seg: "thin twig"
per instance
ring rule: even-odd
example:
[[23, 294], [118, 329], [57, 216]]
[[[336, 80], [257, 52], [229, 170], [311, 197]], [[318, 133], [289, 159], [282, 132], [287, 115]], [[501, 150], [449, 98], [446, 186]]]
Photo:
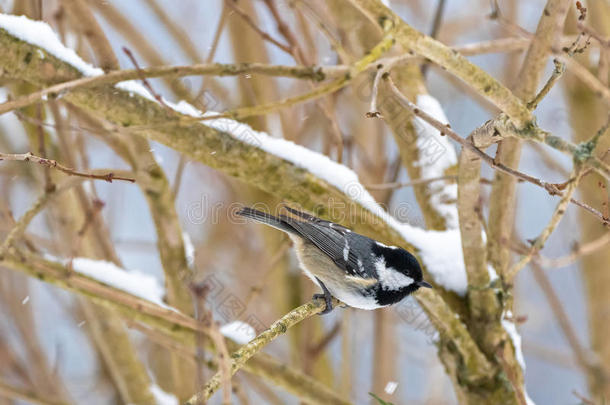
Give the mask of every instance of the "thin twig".
[[[89, 76], [57, 84], [9, 101], [0, 104], [0, 115], [32, 104], [50, 97], [61, 97], [65, 92], [79, 88], [99, 86], [137, 79], [170, 76], [178, 77], [199, 75], [210, 76], [236, 76], [244, 74], [258, 74], [275, 77], [287, 77], [299, 79], [308, 79], [318, 82], [328, 79], [342, 76], [349, 72], [350, 66], [346, 65], [326, 66], [295, 66], [273, 65], [258, 63], [247, 63], [231, 64], [210, 63], [181, 66], [153, 66], [137, 69], [128, 69], [112, 71], [100, 76]], [[502, 39], [480, 42], [454, 47], [453, 49], [465, 55], [475, 55], [493, 52], [507, 52], [517, 49], [525, 49], [529, 43], [529, 39], [521, 38], [504, 38]], [[366, 70], [376, 67], [378, 63], [375, 62], [368, 66]], [[198, 98], [205, 91], [205, 85], [199, 93]], [[419, 58], [415, 55], [411, 55], [410, 59]]]
[[150, 83], [142, 72], [142, 70], [133, 54], [127, 47], [123, 47], [122, 50], [128, 57], [131, 61], [139, 75], [139, 77], [143, 84], [146, 88], [159, 104], [161, 104], [164, 108], [172, 113], [177, 112], [173, 108], [169, 107], [165, 102], [162, 96], [155, 91]]
[[273, 0], [263, 0], [265, 4], [271, 13], [273, 17], [276, 22], [278, 30], [289, 44], [290, 48], [290, 52], [298, 63], [305, 65], [309, 65], [304, 53], [294, 33], [290, 30], [289, 25], [285, 23], [281, 17]]
[[342, 323], [339, 321], [334, 324], [334, 325], [329, 332], [326, 333], [324, 337], [314, 344], [310, 346], [307, 350], [308, 356], [315, 360], [328, 346], [338, 335], [341, 330]]
[[593, 379], [600, 378], [608, 373], [596, 359], [591, 352], [587, 351], [580, 343], [577, 335], [562, 305], [562, 301], [554, 290], [550, 281], [537, 261], [532, 261], [532, 267], [533, 275], [545, 295], [553, 313], [559, 324], [563, 333], [571, 348], [574, 354], [578, 364], [586, 374], [591, 374]]
[[50, 168], [56, 169], [69, 175], [99, 180], [103, 180], [111, 183], [115, 180], [125, 181], [134, 183], [136, 179], [125, 177], [117, 176], [112, 172], [105, 174], [83, 173], [59, 164], [57, 161], [36, 156], [29, 152], [22, 154], [12, 154], [0, 153], [0, 160], [32, 162], [37, 163]]
[[[218, 23], [214, 32], [214, 35], [212, 40], [212, 44], [208, 47], [209, 51], [205, 61], [207, 63], [211, 63], [215, 56], [218, 46], [222, 32], [226, 22], [227, 12], [227, 8], [225, 3], [223, 3]], [[200, 88], [197, 94], [196, 99], [198, 99], [204, 94], [207, 87], [208, 82], [208, 78], [204, 77], [201, 84]]]
[[53, 194], [53, 192], [44, 192], [36, 201], [19, 219], [15, 224], [5, 239], [0, 247], [0, 260], [4, 257], [10, 247], [25, 231], [25, 230], [35, 216], [42, 210]]
[[455, 181], [458, 177], [454, 175], [446, 175], [432, 178], [420, 179], [416, 179], [409, 182], [402, 183], [400, 182], [385, 183], [375, 184], [364, 184], [365, 188], [372, 190], [381, 190], [401, 188], [410, 187], [418, 185], [426, 184], [438, 181], [445, 181], [450, 180]]
[[57, 84], [4, 103], [0, 104], [0, 115], [13, 110], [25, 107], [49, 97], [61, 97], [65, 92], [79, 88], [99, 86], [106, 84], [112, 84], [129, 80], [170, 76], [180, 77], [197, 75], [236, 76], [244, 74], [258, 74], [276, 77], [288, 77], [302, 79], [310, 79], [318, 82], [330, 78], [336, 78], [349, 72], [349, 66], [312, 66], [308, 67], [296, 66], [272, 65], [257, 63], [223, 64], [219, 63], [206, 63], [183, 66], [154, 66], [137, 69], [129, 69], [113, 71], [97, 76], [89, 76]]
[[[361, 59], [355, 62], [350, 68], [349, 72], [339, 78], [324, 85], [318, 87], [307, 93], [264, 104], [248, 107], [244, 107], [226, 111], [222, 113], [204, 116], [180, 118], [178, 122], [186, 124], [192, 122], [196, 122], [224, 118], [228, 118], [238, 120], [254, 116], [268, 114], [282, 108], [289, 107], [307, 101], [312, 101], [343, 88], [349, 83], [359, 74], [366, 70], [375, 61], [391, 48], [394, 43], [394, 33], [389, 22], [386, 25], [387, 32], [382, 40]], [[131, 126], [130, 130], [141, 130], [150, 129], [151, 125], [142, 125], [138, 126]], [[176, 121], [168, 121], [167, 125], [176, 125]], [[154, 127], [157, 128], [162, 124], [155, 124]]]
[[597, 404], [592, 400], [579, 393], [575, 390], [572, 390], [572, 394], [582, 402], [582, 404], [587, 405], [600, 405], [598, 404]]
[[273, 44], [286, 53], [292, 55], [291, 49], [289, 46], [282, 43], [278, 41], [266, 32], [259, 28], [255, 21], [245, 12], [240, 8], [231, 0], [225, 0], [225, 4], [240, 16], [253, 30], [265, 40]]
[[[230, 369], [229, 354], [224, 337], [220, 332], [218, 325], [214, 322], [212, 313], [205, 307], [205, 297], [209, 293], [207, 285], [191, 284], [191, 291], [195, 299], [195, 308], [196, 318], [209, 333], [208, 335], [216, 348], [218, 360], [218, 367], [223, 388], [223, 404], [231, 404], [231, 376]], [[205, 337], [200, 331], [196, 335], [197, 357], [198, 362], [204, 361], [204, 344], [203, 340]], [[198, 385], [203, 385], [202, 375], [198, 375]]]
[[582, 21], [578, 21], [577, 24], [577, 28], [582, 32], [597, 40], [601, 45], [601, 46], [606, 48], [610, 48], [610, 39], [609, 37], [605, 37], [592, 28], [585, 25]]
[[548, 93], [559, 79], [565, 71], [565, 65], [555, 58], [553, 61], [555, 66], [551, 76], [539, 93], [535, 97], [532, 101], [529, 102], [527, 106], [531, 110], [535, 110], [540, 102]]
[[506, 376], [513, 388], [517, 394], [517, 400], [520, 405], [528, 405], [525, 397], [525, 393], [523, 388], [523, 384], [519, 382], [517, 374], [514, 368], [515, 366], [505, 359], [504, 350], [501, 346], [496, 351], [497, 357], [505, 372]]
[[584, 244], [578, 246], [568, 255], [553, 259], [549, 258], [541, 257], [537, 259], [542, 266], [548, 268], [558, 268], [570, 265], [581, 257], [591, 254], [610, 243], [610, 232], [606, 232], [600, 237]]
[[379, 84], [381, 79], [387, 77], [392, 69], [396, 66], [408, 60], [415, 58], [415, 55], [409, 53], [396, 57], [381, 58], [376, 66], [377, 70], [373, 83], [371, 92], [372, 94], [371, 99], [370, 110], [364, 115], [368, 118], [383, 118], [377, 107], [377, 101], [379, 90]]
[[379, 91], [379, 85], [382, 75], [388, 74], [388, 70], [383, 68], [385, 67], [381, 63], [377, 65], [378, 69], [376, 73], [374, 78], [371, 92], [372, 92], [371, 101], [369, 111], [364, 115], [368, 118], [382, 118], [381, 114], [377, 107], [377, 99]]
[[[107, 308], [113, 309], [124, 317], [143, 323], [171, 337], [192, 347], [196, 330], [207, 332], [200, 323], [194, 319], [175, 310], [130, 294], [68, 269], [64, 265], [49, 261], [27, 252], [20, 252], [0, 260], [0, 265], [22, 272], [29, 276], [81, 295]], [[290, 367], [282, 364], [271, 357], [261, 353], [244, 366], [246, 370], [273, 382], [298, 396], [308, 403], [326, 403], [338, 405], [347, 405], [351, 403], [343, 399], [326, 386]], [[325, 306], [320, 303], [320, 310]]]
[[[446, 0], [438, 0], [433, 22], [431, 30], [429, 36], [434, 39], [437, 39], [442, 24], [444, 9], [445, 11]], [[421, 67], [422, 74], [425, 79], [429, 66], [430, 65], [426, 64]]]
[[51, 400], [41, 398], [34, 393], [28, 390], [16, 387], [8, 384], [0, 380], [0, 397], [16, 400], [21, 400], [33, 405], [68, 405], [64, 402], [59, 402]]
[[[538, 186], [546, 190], [549, 194], [562, 196], [564, 194], [552, 184], [544, 181], [511, 168], [497, 162], [490, 156], [476, 147], [476, 146], [456, 133], [446, 124], [442, 123], [422, 110], [406, 98], [395, 85], [390, 78], [389, 80], [390, 87], [401, 103], [419, 117], [440, 131], [441, 135], [447, 135], [464, 147], [472, 151], [491, 167], [497, 170]], [[569, 201], [581, 207], [595, 216], [606, 226], [610, 225], [610, 222], [598, 211], [586, 204], [572, 198]]]
[[[42, 125], [38, 124], [36, 127], [38, 138], [39, 147], [38, 152], [43, 159], [47, 157], [46, 149], [46, 145], [45, 132]], [[45, 187], [45, 191], [49, 192], [54, 190], [55, 186], [52, 181], [50, 171], [44, 171]], [[37, 120], [42, 121], [42, 114], [43, 106], [39, 103], [36, 107], [36, 116]]]
[[[275, 322], [266, 330], [248, 343], [243, 346], [231, 355], [231, 375], [235, 374], [247, 361], [264, 347], [280, 335], [284, 333], [293, 326], [310, 317], [321, 312], [325, 308], [325, 303], [321, 300], [312, 300], [312, 301], [297, 308], [291, 311]], [[207, 401], [214, 392], [219, 388], [221, 380], [221, 375], [219, 371], [208, 382], [205, 387], [186, 402], [186, 404], [193, 405], [197, 404], [200, 400]]]
[[523, 269], [542, 248], [563, 217], [571, 198], [574, 193], [582, 175], [582, 169], [578, 163], [577, 166], [563, 195], [556, 207], [552, 215], [551, 219], [547, 225], [536, 239], [526, 255], [525, 255], [506, 272], [506, 280], [511, 281], [521, 269]]

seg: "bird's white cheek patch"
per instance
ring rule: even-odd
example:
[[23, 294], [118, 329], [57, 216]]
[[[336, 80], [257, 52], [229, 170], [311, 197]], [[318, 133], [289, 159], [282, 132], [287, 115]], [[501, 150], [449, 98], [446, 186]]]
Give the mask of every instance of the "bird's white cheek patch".
[[374, 264], [378, 275], [379, 280], [381, 285], [384, 290], [397, 290], [403, 287], [405, 287], [413, 283], [415, 281], [412, 278], [403, 274], [391, 267], [387, 267], [384, 257], [380, 257], [375, 260]]

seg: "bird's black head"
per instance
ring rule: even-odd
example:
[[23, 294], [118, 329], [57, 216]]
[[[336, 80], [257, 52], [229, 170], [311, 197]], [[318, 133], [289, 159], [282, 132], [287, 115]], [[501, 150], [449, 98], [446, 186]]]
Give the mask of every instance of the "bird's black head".
[[409, 294], [415, 291], [421, 287], [432, 288], [430, 284], [423, 280], [422, 270], [418, 261], [413, 255], [404, 249], [397, 247], [391, 247], [376, 243], [372, 248], [373, 253], [376, 257], [383, 258], [384, 268], [380, 264], [376, 270], [380, 279], [380, 288], [378, 300], [388, 301], [385, 304], [397, 302]]

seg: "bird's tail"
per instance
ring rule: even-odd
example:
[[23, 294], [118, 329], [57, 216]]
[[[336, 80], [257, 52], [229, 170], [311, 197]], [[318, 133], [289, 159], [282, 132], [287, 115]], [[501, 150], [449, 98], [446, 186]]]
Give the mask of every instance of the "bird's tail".
[[245, 207], [237, 212], [238, 215], [255, 220], [255, 221], [263, 223], [285, 232], [293, 234], [297, 233], [293, 227], [285, 220], [283, 215], [276, 217], [270, 214], [259, 211], [249, 207]]

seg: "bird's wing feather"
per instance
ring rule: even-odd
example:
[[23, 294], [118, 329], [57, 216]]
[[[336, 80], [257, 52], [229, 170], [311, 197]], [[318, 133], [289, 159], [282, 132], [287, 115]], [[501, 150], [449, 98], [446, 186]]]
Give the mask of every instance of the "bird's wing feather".
[[286, 205], [282, 206], [290, 213], [299, 217], [309, 222], [315, 223], [324, 226], [329, 227], [337, 231], [342, 234], [351, 232], [351, 230], [343, 226], [333, 222], [324, 220], [304, 212], [297, 210]]
[[301, 221], [287, 217], [286, 221], [304, 238], [314, 244], [324, 253], [333, 260], [335, 264], [349, 276], [363, 279], [367, 279], [373, 277], [363, 270], [363, 265], [354, 251], [343, 231], [330, 225], [334, 223], [326, 221], [322, 222]]

